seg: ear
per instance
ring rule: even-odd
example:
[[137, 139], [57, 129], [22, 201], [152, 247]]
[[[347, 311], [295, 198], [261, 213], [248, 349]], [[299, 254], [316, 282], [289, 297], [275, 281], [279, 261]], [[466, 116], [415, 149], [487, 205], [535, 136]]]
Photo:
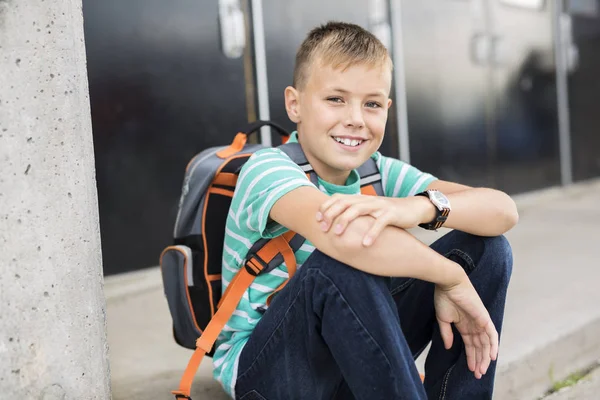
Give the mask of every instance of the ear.
[[388, 111], [391, 106], [392, 104], [392, 99], [388, 99], [387, 106]]
[[285, 105], [288, 116], [291, 121], [297, 124], [300, 122], [300, 114], [299, 93], [293, 86], [287, 86], [284, 93], [285, 101]]

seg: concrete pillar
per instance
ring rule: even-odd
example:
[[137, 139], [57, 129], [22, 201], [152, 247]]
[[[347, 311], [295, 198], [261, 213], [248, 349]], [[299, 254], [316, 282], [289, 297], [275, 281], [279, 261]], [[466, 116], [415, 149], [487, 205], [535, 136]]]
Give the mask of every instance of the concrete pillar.
[[97, 198], [83, 28], [82, 0], [0, 0], [0, 398], [53, 400], [66, 399], [110, 399], [109, 373]]

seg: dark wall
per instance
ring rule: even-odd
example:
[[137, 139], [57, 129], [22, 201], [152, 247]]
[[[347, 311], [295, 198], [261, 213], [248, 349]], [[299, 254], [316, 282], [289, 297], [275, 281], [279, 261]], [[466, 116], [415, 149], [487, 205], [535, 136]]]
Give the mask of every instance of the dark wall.
[[561, 183], [560, 170], [558, 119], [558, 109], [552, 24], [552, 2], [541, 2], [541, 6], [536, 9], [506, 5], [499, 1], [489, 1], [493, 33], [498, 39], [498, 61], [493, 64], [492, 72], [493, 88], [493, 136], [489, 162], [493, 170], [491, 183], [501, 189], [514, 193], [530, 191]]
[[[157, 265], [160, 252], [170, 242], [184, 170], [188, 160], [206, 147], [229, 143], [237, 131], [256, 118], [255, 78], [250, 34], [244, 57], [229, 59], [222, 53], [216, 0], [84, 0], [83, 5], [105, 274], [111, 274]], [[551, 14], [547, 1], [539, 11], [509, 6], [500, 1], [402, 0], [403, 32], [393, 39], [404, 41], [411, 163], [444, 179], [499, 188], [514, 194], [559, 183], [558, 130]], [[283, 89], [291, 84], [295, 51], [311, 27], [329, 20], [345, 20], [372, 29], [373, 1], [263, 0], [271, 119], [293, 130], [284, 109]], [[575, 179], [600, 175], [600, 138], [595, 129], [600, 122], [597, 109], [600, 87], [595, 75], [600, 71], [600, 22], [597, 15], [574, 16], [574, 39], [579, 52], [579, 66], [569, 75], [569, 90]], [[382, 153], [399, 156], [395, 104], [390, 111]], [[484, 51], [488, 38], [494, 51]], [[241, 1], [246, 9], [250, 1]]]
[[471, 2], [423, 0], [419, 2], [404, 0], [402, 4], [402, 17], [406, 75], [407, 100], [411, 163], [443, 179], [456, 180], [476, 185], [485, 183], [488, 178], [486, 132], [486, 68], [471, 61], [471, 39], [477, 32], [470, 16]]
[[84, 0], [83, 6], [100, 212], [100, 221], [105, 274], [110, 274], [157, 265], [161, 249], [170, 242], [185, 165], [193, 155], [209, 146], [222, 145], [230, 141], [238, 130], [247, 123], [243, 59], [228, 59], [221, 53], [217, 17], [217, 2], [209, 0], [106, 0], [100, 1]]
[[578, 54], [578, 62], [576, 67], [569, 77], [568, 83], [569, 89], [569, 106], [571, 129], [573, 168], [574, 180], [581, 180], [599, 176], [600, 172], [600, 80], [598, 76], [600, 72], [600, 1], [596, 1], [595, 13], [573, 13], [573, 41]]
[[[412, 163], [443, 178], [477, 186], [482, 185], [496, 187], [513, 193], [531, 190], [559, 183], [558, 130], [550, 7], [546, 6], [539, 11], [507, 6], [498, 1], [478, 1], [479, 7], [473, 6], [475, 2], [422, 0], [418, 2], [403, 0], [402, 5], [407, 87], [408, 116]], [[485, 46], [490, 46], [492, 50], [488, 53]]]

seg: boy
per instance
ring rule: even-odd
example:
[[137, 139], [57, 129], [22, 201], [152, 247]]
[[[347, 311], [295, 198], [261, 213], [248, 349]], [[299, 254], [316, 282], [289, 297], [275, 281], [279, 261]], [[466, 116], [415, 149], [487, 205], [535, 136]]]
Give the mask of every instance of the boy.
[[[296, 252], [297, 272], [267, 307], [267, 300], [289, 276], [286, 265], [256, 277], [216, 343], [213, 374], [231, 396], [242, 399], [476, 399], [491, 398], [500, 330], [512, 264], [511, 249], [502, 234], [515, 225], [518, 217], [514, 202], [503, 192], [442, 181], [400, 161], [382, 156], [377, 151], [382, 142], [390, 101], [392, 63], [385, 48], [372, 34], [353, 24], [329, 23], [310, 32], [297, 53], [293, 87], [285, 88], [286, 112], [298, 128], [289, 141], [298, 141], [319, 178], [317, 188], [280, 149], [263, 149], [252, 156], [241, 171], [226, 226], [222, 281], [224, 290], [240, 268], [251, 245], [260, 238], [272, 238], [291, 230], [306, 238], [305, 244]], [[372, 156], [381, 171], [385, 197], [360, 195], [359, 178], [356, 169]], [[433, 229], [442, 225], [455, 229], [428, 248], [405, 230], [418, 226]], [[431, 341], [432, 345], [426, 363], [425, 382], [421, 381], [413, 361]]]

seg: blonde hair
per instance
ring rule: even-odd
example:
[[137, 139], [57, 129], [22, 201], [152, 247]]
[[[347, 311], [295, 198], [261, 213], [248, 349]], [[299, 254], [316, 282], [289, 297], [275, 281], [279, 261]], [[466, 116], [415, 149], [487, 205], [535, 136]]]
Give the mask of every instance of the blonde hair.
[[310, 66], [318, 59], [323, 65], [330, 66], [336, 69], [341, 67], [346, 68], [352, 64], [363, 64], [375, 66], [389, 66], [390, 71], [393, 67], [393, 63], [385, 46], [380, 42], [378, 38], [358, 25], [340, 22], [329, 22], [311, 30], [301, 45], [296, 55], [293, 83], [295, 88], [300, 89], [307, 83]]

